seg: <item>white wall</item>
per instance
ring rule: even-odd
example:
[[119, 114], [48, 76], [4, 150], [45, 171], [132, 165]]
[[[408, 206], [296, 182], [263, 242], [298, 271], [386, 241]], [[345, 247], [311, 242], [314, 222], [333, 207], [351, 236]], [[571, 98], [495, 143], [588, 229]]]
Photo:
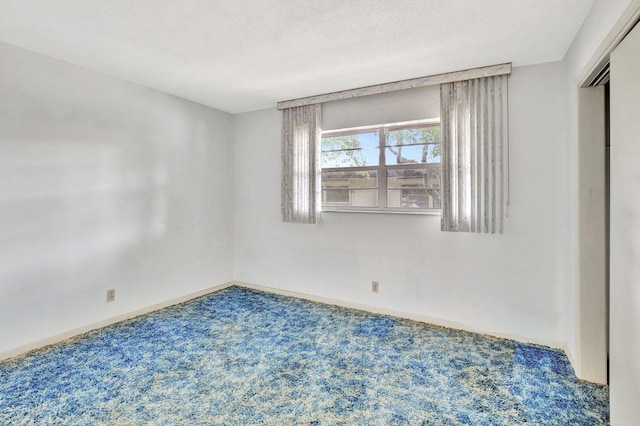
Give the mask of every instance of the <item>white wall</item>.
[[332, 130], [387, 123], [392, 123], [432, 118], [438, 118], [440, 114], [440, 94], [439, 85], [388, 93], [325, 103], [322, 107], [322, 130]]
[[[511, 177], [512, 209], [503, 235], [478, 235], [440, 232], [440, 216], [419, 216], [384, 214], [324, 213], [320, 225], [282, 224], [280, 216], [280, 113], [274, 109], [235, 115], [234, 172], [234, 265], [235, 278], [241, 281], [429, 317], [442, 323], [499, 335], [508, 335], [561, 347], [564, 335], [561, 298], [566, 265], [566, 245], [562, 230], [567, 221], [566, 192], [559, 189], [558, 181], [563, 179], [567, 157], [559, 148], [565, 141], [565, 94], [562, 63], [552, 63], [514, 69], [510, 84], [511, 151]], [[380, 280], [380, 294], [370, 292], [371, 280]]]
[[[232, 124], [231, 115], [118, 80], [11, 46], [0, 43], [0, 353], [57, 334], [232, 280], [231, 150]], [[116, 288], [117, 302], [106, 304], [106, 288]]]
[[593, 0], [593, 3], [580, 29], [567, 52], [564, 59], [568, 74], [568, 78], [576, 81], [584, 77], [587, 70], [586, 68], [596, 52], [601, 45], [610, 34], [611, 31], [625, 13], [634, 4], [638, 4], [638, 0]]

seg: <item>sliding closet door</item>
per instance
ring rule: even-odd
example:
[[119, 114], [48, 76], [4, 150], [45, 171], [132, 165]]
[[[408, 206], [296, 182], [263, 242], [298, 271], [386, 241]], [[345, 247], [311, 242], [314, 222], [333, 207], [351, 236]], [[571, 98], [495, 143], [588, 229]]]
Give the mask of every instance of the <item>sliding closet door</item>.
[[610, 259], [610, 380], [612, 425], [639, 425], [640, 413], [640, 25], [636, 25], [634, 29], [611, 54], [611, 172]]

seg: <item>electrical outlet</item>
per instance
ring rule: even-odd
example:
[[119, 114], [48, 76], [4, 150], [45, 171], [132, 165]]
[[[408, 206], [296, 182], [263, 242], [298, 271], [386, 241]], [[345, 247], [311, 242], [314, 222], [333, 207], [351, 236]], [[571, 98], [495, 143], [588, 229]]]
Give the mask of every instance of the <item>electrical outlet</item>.
[[379, 282], [377, 281], [372, 281], [371, 287], [371, 291], [374, 293], [378, 293], [379, 291]]
[[107, 296], [106, 300], [107, 302], [111, 302], [115, 301], [115, 289], [108, 289], [107, 292]]

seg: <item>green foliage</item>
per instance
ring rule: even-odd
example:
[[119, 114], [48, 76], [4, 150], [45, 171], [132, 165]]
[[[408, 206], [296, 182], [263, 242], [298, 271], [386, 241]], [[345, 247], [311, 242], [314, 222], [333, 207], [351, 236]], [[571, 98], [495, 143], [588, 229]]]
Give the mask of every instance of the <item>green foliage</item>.
[[[326, 137], [322, 139], [322, 145], [323, 157], [328, 161], [335, 164], [336, 167], [349, 167], [366, 166], [366, 161], [362, 151], [355, 149], [362, 147], [359, 138], [355, 135], [342, 135], [344, 136]], [[340, 150], [347, 150], [345, 151], [338, 151]]]
[[424, 144], [421, 161], [422, 163], [426, 163], [428, 158], [434, 160], [439, 159], [441, 154], [440, 135], [440, 127], [424, 127], [426, 128], [394, 130], [389, 132], [387, 144], [393, 146], [388, 148], [396, 157], [398, 164], [409, 163], [417, 163], [415, 160], [407, 159], [402, 156], [402, 146], [407, 145], [420, 144]]
[[[396, 130], [389, 131], [387, 137], [387, 151], [396, 156], [396, 164], [417, 164], [436, 163], [440, 161], [441, 150], [440, 141], [440, 129], [437, 125], [428, 127]], [[324, 167], [357, 167], [366, 165], [366, 159], [364, 153], [358, 148], [362, 148], [361, 141], [358, 135], [341, 135], [332, 137], [326, 137], [322, 139], [323, 162]], [[407, 145], [422, 147], [421, 155], [417, 154], [416, 148], [412, 148], [409, 155], [405, 149], [405, 157], [402, 148]]]

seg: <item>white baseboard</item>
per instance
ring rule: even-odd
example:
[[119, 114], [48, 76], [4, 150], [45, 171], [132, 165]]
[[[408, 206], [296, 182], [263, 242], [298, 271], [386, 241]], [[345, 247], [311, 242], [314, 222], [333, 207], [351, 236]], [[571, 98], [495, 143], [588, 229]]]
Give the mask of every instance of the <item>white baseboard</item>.
[[578, 378], [581, 378], [579, 374], [580, 370], [577, 360], [572, 351], [570, 351], [567, 345], [564, 345], [562, 349], [567, 357], [575, 373]]
[[412, 313], [345, 301], [254, 284], [238, 281], [233, 281], [166, 301], [87, 325], [43, 339], [0, 353], [0, 361], [18, 356], [30, 351], [60, 342], [82, 334], [158, 310], [225, 289], [234, 285], [240, 287], [297, 298], [319, 303], [353, 309], [411, 320], [432, 325], [467, 331], [475, 333], [527, 343], [531, 343], [561, 349], [570, 356], [566, 351], [563, 343], [549, 341], [510, 334], [493, 332], [479, 329], [459, 323]]
[[584, 364], [578, 361], [581, 358], [575, 354], [566, 346], [563, 349], [574, 370], [577, 378], [584, 381], [601, 385], [609, 385], [608, 380], [606, 366], [601, 366], [601, 369], [596, 368], [586, 369]]
[[169, 300], [110, 318], [77, 328], [12, 349], [0, 353], [0, 361], [18, 356], [33, 350], [61, 342], [76, 336], [120, 322], [174, 305], [178, 304], [212, 293], [219, 291], [234, 285], [233, 281], [219, 285], [183, 296]]
[[249, 283], [238, 281], [233, 281], [232, 284], [238, 286], [265, 292], [298, 298], [324, 304], [359, 310], [377, 314], [387, 315], [437, 326], [466, 331], [489, 336], [513, 340], [524, 343], [528, 343], [551, 347], [566, 352], [565, 347], [563, 342], [552, 341], [505, 333], [500, 333], [479, 329], [465, 324], [408, 312], [399, 311], [375, 306], [349, 302], [341, 300], [312, 295]]

